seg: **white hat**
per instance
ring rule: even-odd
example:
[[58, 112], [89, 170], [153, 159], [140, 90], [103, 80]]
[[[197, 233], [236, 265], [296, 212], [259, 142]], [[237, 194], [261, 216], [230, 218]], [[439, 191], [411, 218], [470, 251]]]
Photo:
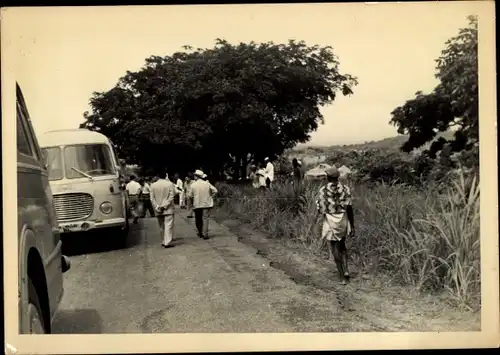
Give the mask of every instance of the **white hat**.
[[265, 161], [269, 161], [269, 157], [267, 157], [263, 160]]
[[196, 170], [194, 173], [195, 176], [202, 177], [202, 179], [204, 175], [205, 175], [203, 171], [199, 170]]

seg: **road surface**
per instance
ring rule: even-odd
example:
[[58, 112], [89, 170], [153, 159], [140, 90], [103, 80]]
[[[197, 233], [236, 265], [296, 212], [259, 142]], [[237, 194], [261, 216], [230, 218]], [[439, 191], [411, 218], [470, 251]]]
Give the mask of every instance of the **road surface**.
[[[195, 235], [194, 219], [188, 219], [184, 210], [176, 214], [174, 248], [166, 249], [162, 247], [156, 218], [141, 219], [137, 225], [131, 224], [131, 231], [124, 248], [112, 242], [110, 236], [103, 233], [76, 236], [64, 240], [63, 252], [70, 257], [72, 264], [64, 279], [65, 294], [54, 322], [53, 333], [63, 334], [104, 333], [264, 332], [302, 332], [409, 331], [413, 330], [428, 331], [476, 328], [478, 323], [456, 318], [451, 313], [442, 320], [438, 315], [442, 310], [424, 312], [428, 306], [403, 300], [400, 292], [383, 287], [377, 290], [360, 277], [346, 287], [340, 286], [329, 266], [322, 269], [304, 259], [294, 266], [288, 252], [274, 252], [274, 261], [266, 260], [248, 241], [253, 238], [249, 230], [232, 228], [242, 226], [237, 220], [225, 221], [223, 226], [210, 219], [210, 240], [202, 240]], [[324, 278], [315, 287], [312, 282], [300, 282], [294, 274], [303, 267], [307, 269], [306, 277], [315, 273]], [[240, 243], [239, 238], [247, 239], [246, 244]]]
[[[141, 219], [138, 225], [131, 224], [132, 229], [125, 248], [116, 248], [103, 233], [87, 237], [78, 235], [75, 240], [66, 241], [65, 252], [70, 255], [72, 266], [65, 276], [65, 293], [54, 323], [53, 333], [109, 333], [192, 332], [291, 332], [300, 330], [323, 331], [325, 313], [317, 301], [309, 301], [298, 286], [281, 272], [270, 267], [267, 260], [257, 255], [255, 251], [237, 241], [236, 236], [211, 219], [210, 240], [199, 239], [195, 234], [194, 219], [188, 219], [184, 210], [176, 214], [174, 248], [162, 249], [156, 218]], [[323, 306], [332, 309], [331, 299], [322, 299]]]

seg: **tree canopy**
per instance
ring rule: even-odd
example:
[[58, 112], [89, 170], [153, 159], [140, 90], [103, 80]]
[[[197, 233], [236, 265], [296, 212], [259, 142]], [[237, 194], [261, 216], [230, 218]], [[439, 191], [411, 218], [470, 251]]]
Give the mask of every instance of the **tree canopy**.
[[79, 127], [98, 131], [110, 137], [119, 152], [129, 163], [151, 168], [168, 167], [180, 172], [200, 166], [216, 175], [224, 164], [236, 162], [239, 169], [244, 167], [249, 158], [260, 160], [266, 156], [275, 157], [298, 143], [307, 141], [323, 120], [319, 107], [332, 103], [338, 94], [350, 95], [358, 81], [352, 75], [339, 73], [339, 61], [330, 47], [307, 46], [305, 42], [290, 40], [287, 44], [263, 43], [242, 43], [234, 45], [218, 38], [214, 47], [210, 49], [183, 47], [184, 51], [163, 57], [153, 56], [147, 58], [144, 67], [136, 72], [128, 71], [110, 91], [94, 93], [90, 100], [91, 112], [84, 112], [85, 121]]
[[479, 140], [478, 125], [478, 39], [477, 16], [468, 16], [469, 26], [460, 30], [458, 35], [448, 40], [445, 44], [445, 48], [437, 60], [436, 77], [441, 81], [429, 95], [418, 91], [415, 97], [393, 111], [391, 123], [397, 127], [400, 134], [409, 134], [409, 140], [401, 147], [404, 151], [408, 152], [433, 140], [439, 132], [444, 132], [450, 129], [455, 129], [454, 139], [450, 141], [441, 138], [432, 143], [428, 152], [431, 156], [435, 156], [436, 152], [446, 149], [455, 152], [471, 149]]

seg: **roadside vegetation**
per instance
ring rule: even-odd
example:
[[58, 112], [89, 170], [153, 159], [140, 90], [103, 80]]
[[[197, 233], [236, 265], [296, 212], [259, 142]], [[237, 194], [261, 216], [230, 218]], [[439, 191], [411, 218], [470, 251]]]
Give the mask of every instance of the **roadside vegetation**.
[[[458, 35], [446, 42], [441, 58], [437, 58], [436, 77], [441, 81], [430, 94], [417, 92], [415, 96], [393, 111], [390, 123], [396, 126], [400, 134], [397, 138], [355, 146], [318, 147], [287, 152], [276, 161], [277, 169], [282, 176], [287, 176], [291, 155], [306, 160], [310, 154], [324, 156], [326, 163], [349, 167], [353, 172], [351, 179], [357, 236], [347, 242], [356, 269], [388, 276], [392, 282], [429, 294], [446, 293], [453, 304], [477, 311], [480, 306], [480, 246], [478, 110], [477, 81], [477, 18], [469, 17], [469, 27], [461, 29]], [[271, 191], [256, 191], [247, 186], [220, 184], [220, 207], [247, 221], [273, 238], [295, 243], [317, 254], [325, 254], [325, 243], [321, 240], [315, 205], [318, 182], [306, 182], [294, 186], [281, 177]]]
[[[414, 287], [417, 291], [430, 292], [446, 292], [454, 304], [476, 311], [480, 305], [480, 274], [479, 181], [475, 175], [466, 176], [462, 170], [447, 181], [446, 185], [433, 183], [423, 188], [402, 184], [353, 184], [354, 205], [357, 236], [348, 241], [348, 246], [355, 269], [388, 275], [397, 284]], [[248, 186], [219, 184], [219, 207], [266, 233], [269, 237], [296, 244], [318, 255], [327, 257], [326, 243], [320, 237], [319, 223], [315, 203], [319, 182], [307, 182], [293, 185], [285, 181], [278, 181], [272, 191], [257, 191]]]

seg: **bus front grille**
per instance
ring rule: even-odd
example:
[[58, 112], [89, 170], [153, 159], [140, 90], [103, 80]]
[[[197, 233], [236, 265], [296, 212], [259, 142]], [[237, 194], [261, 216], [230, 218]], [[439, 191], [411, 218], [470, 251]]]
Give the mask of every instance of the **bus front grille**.
[[88, 217], [92, 214], [94, 207], [94, 200], [91, 194], [83, 193], [68, 193], [66, 194], [61, 194], [53, 196], [54, 205], [58, 221], [75, 220], [82, 219]]

